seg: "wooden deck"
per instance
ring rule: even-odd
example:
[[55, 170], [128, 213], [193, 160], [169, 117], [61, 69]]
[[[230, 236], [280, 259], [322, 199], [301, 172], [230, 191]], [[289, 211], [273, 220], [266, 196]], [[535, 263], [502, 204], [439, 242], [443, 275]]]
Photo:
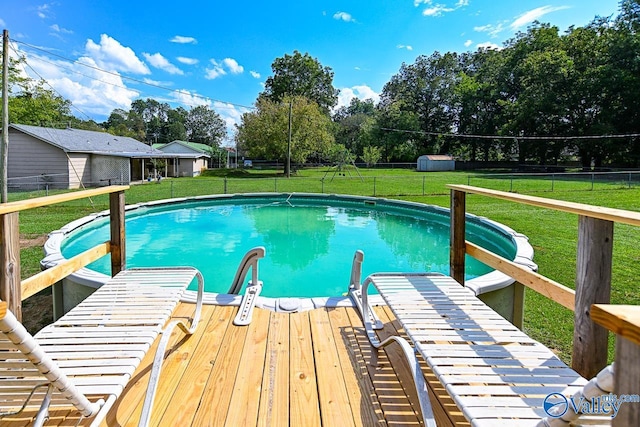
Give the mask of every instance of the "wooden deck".
[[[157, 394], [151, 424], [161, 426], [375, 426], [409, 426], [422, 424], [414, 386], [406, 363], [398, 348], [393, 345], [378, 354], [369, 345], [358, 313], [352, 308], [328, 308], [293, 314], [278, 313], [257, 309], [250, 327], [238, 327], [231, 324], [238, 307], [205, 306], [201, 323], [196, 333], [186, 340], [181, 332], [176, 332], [168, 351]], [[150, 352], [134, 375], [127, 388], [102, 425], [107, 426], [137, 425], [154, 352]], [[433, 386], [432, 400], [439, 426], [469, 425], [431, 373], [424, 371]], [[79, 418], [74, 411], [53, 411], [48, 425], [75, 425]], [[396, 334], [397, 322], [387, 323], [380, 335]], [[5, 422], [0, 425], [29, 425], [28, 413], [13, 422]], [[176, 317], [193, 311], [188, 304], [181, 304], [176, 311]], [[378, 314], [385, 323], [390, 320], [390, 310], [378, 307]]]

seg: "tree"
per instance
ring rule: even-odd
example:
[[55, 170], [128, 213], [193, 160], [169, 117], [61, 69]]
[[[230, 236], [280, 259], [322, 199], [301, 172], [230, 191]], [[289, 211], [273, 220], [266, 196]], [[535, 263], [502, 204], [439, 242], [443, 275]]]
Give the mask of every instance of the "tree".
[[191, 109], [186, 115], [185, 124], [187, 137], [190, 141], [205, 144], [214, 147], [218, 147], [227, 134], [226, 125], [224, 121], [217, 112], [204, 105], [200, 105]]
[[307, 53], [303, 55], [296, 50], [292, 55], [287, 54], [283, 57], [275, 59], [272, 65], [273, 76], [268, 77], [265, 83], [265, 90], [259, 95], [259, 99], [266, 99], [276, 103], [282, 102], [286, 97], [302, 96], [318, 104], [322, 112], [326, 114], [337, 104], [337, 98], [339, 91], [333, 87], [333, 79], [334, 73], [330, 67], [323, 67], [317, 59], [313, 58]]
[[363, 101], [357, 98], [353, 98], [348, 106], [341, 107], [334, 113], [333, 118], [336, 126], [335, 131], [335, 135], [336, 143], [343, 145], [357, 156], [363, 156], [363, 149], [373, 143], [373, 130], [376, 120], [376, 109], [373, 101], [369, 99]]
[[[289, 120], [291, 107], [291, 141], [290, 150], [292, 163], [303, 163], [313, 157], [319, 158], [326, 154], [334, 143], [334, 138], [331, 132], [331, 121], [320, 109], [318, 105], [303, 97], [284, 98], [282, 102], [274, 102], [264, 98], [258, 99], [255, 111], [243, 114], [240, 125], [237, 125], [236, 141], [238, 148], [249, 156], [256, 158], [281, 161], [286, 165], [288, 150]], [[285, 176], [290, 172], [285, 168]]]
[[420, 132], [414, 134], [413, 139], [418, 150], [423, 153], [447, 153], [449, 149], [449, 141], [433, 134], [451, 132], [455, 117], [454, 90], [458, 78], [459, 64], [457, 54], [451, 53], [441, 54], [437, 52], [428, 57], [424, 56], [418, 57], [415, 63], [410, 65], [402, 64], [399, 73], [393, 76], [389, 82], [384, 86], [380, 103], [382, 109], [391, 109], [394, 103], [401, 113], [408, 112], [415, 114]]
[[54, 126], [62, 124], [68, 124], [72, 117], [70, 110], [71, 102], [58, 95], [51, 90], [44, 88], [44, 82], [40, 82], [36, 83], [32, 81], [28, 84], [25, 84], [17, 95], [10, 97], [8, 101], [9, 111], [9, 122], [40, 126]]
[[364, 147], [362, 158], [365, 163], [369, 167], [373, 166], [379, 162], [382, 156], [382, 149], [379, 147], [372, 146]]

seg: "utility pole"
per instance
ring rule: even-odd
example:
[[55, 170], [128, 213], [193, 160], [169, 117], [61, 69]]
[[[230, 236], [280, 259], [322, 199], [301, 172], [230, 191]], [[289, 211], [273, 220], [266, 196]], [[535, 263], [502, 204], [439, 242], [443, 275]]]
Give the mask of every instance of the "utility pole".
[[286, 177], [290, 179], [291, 169], [291, 151], [292, 129], [292, 101], [289, 102], [288, 133], [287, 156], [286, 173]]
[[8, 103], [8, 73], [9, 51], [9, 32], [5, 29], [3, 32], [3, 50], [2, 73], [2, 139], [0, 145], [0, 203], [7, 203], [7, 184], [8, 145], [9, 141], [8, 128], [9, 124]]

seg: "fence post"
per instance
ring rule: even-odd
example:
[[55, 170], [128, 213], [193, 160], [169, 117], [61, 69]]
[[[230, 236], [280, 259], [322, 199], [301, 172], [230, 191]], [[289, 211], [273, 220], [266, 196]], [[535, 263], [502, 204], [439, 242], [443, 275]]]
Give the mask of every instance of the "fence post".
[[513, 192], [513, 177], [511, 174], [510, 179], [510, 188], [509, 192]]
[[594, 181], [595, 175], [592, 171], [591, 176], [591, 191], [595, 190], [594, 189]]
[[376, 178], [374, 175], [373, 182], [373, 195], [375, 198], [376, 194]]
[[171, 186], [170, 184], [170, 197], [173, 198], [174, 198], [174, 182], [172, 179], [170, 182]]
[[0, 215], [0, 238], [3, 243], [0, 247], [0, 261], [2, 264], [2, 274], [0, 274], [0, 299], [6, 301], [8, 309], [11, 310], [18, 320], [22, 321], [22, 309], [21, 302], [22, 298], [21, 287], [20, 262], [19, 227], [19, 212], [14, 212]]
[[551, 192], [555, 191], [554, 190], [555, 174], [552, 174], [552, 181]]
[[574, 317], [574, 332], [572, 362], [572, 368], [586, 378], [592, 378], [607, 364], [608, 350], [608, 333], [606, 329], [594, 323], [590, 316], [591, 304], [610, 303], [613, 244], [613, 222], [584, 216], [579, 216], [575, 308]]
[[225, 195], [226, 193], [227, 195], [227, 179], [228, 178], [224, 177], [224, 191], [223, 189]]
[[425, 180], [426, 176], [423, 176], [422, 179], [422, 194], [424, 197], [425, 193]]
[[277, 192], [277, 178], [274, 178], [274, 192]]
[[110, 242], [111, 250], [111, 268], [112, 276], [114, 276], [126, 268], [125, 231], [125, 200], [124, 191], [110, 193], [110, 232], [111, 238]]
[[629, 171], [628, 176], [628, 188], [631, 188], [631, 183], [632, 175]]
[[324, 178], [321, 178], [321, 193], [324, 194]]
[[466, 193], [461, 191], [451, 190], [450, 205], [450, 276], [462, 285], [464, 285], [465, 264], [465, 255], [466, 251], [465, 247]]

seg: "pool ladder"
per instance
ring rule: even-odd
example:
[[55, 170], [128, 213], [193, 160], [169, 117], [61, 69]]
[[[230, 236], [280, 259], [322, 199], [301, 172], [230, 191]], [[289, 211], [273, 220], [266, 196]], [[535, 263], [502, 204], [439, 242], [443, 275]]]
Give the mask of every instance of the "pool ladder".
[[234, 320], [234, 325], [247, 325], [251, 322], [253, 310], [257, 299], [262, 289], [262, 283], [258, 278], [258, 263], [260, 259], [264, 258], [265, 254], [265, 247], [256, 247], [247, 252], [240, 263], [234, 279], [228, 293], [231, 294], [239, 294], [240, 291], [250, 268], [252, 271], [252, 277], [247, 286], [245, 293], [242, 298], [238, 312]]

